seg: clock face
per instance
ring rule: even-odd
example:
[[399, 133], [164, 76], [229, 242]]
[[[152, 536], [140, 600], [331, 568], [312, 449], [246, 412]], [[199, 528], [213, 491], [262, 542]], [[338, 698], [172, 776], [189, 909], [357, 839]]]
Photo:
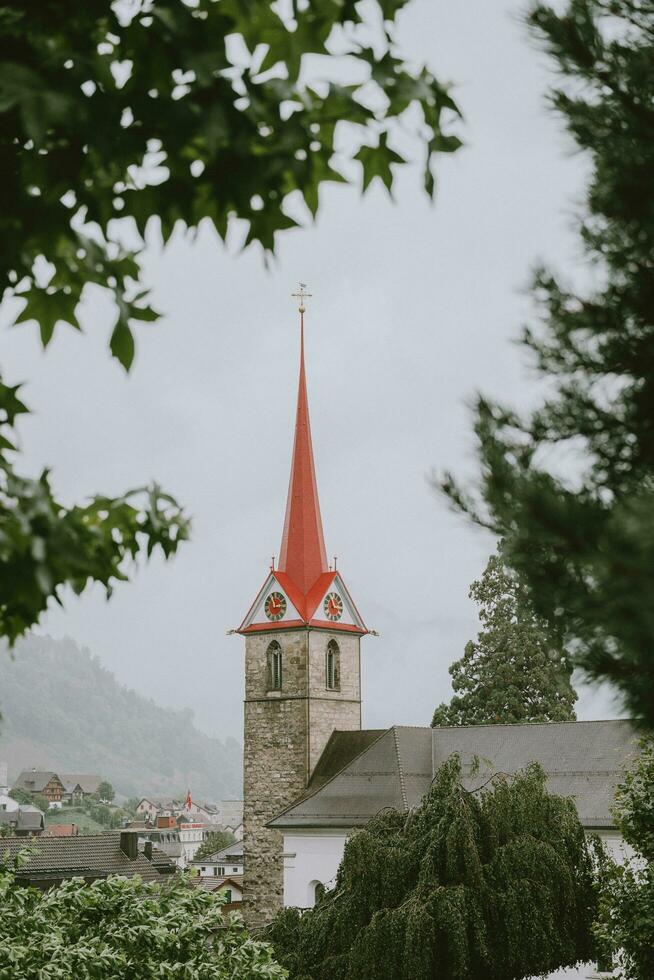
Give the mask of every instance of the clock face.
[[264, 607], [265, 613], [269, 620], [274, 621], [280, 620], [285, 614], [287, 606], [286, 599], [282, 593], [275, 591], [266, 598]]
[[323, 605], [324, 611], [327, 619], [333, 622], [340, 620], [343, 613], [343, 602], [340, 596], [335, 592], [329, 592], [325, 598]]

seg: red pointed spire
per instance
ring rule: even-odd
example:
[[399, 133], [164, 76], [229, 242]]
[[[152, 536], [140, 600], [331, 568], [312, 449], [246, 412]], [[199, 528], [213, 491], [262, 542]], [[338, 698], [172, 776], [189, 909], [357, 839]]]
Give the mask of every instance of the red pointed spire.
[[298, 398], [292, 465], [278, 570], [287, 574], [304, 595], [308, 593], [320, 575], [329, 571], [327, 562], [316, 480], [310, 427], [304, 358], [304, 307], [303, 296], [300, 300], [301, 330], [301, 350]]

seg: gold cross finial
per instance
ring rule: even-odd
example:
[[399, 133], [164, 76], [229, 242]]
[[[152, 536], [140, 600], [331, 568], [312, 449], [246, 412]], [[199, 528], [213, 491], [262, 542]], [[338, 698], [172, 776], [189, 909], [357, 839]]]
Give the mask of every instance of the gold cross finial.
[[304, 300], [307, 298], [311, 298], [312, 294], [308, 293], [306, 290], [306, 284], [299, 282], [299, 292], [292, 294], [293, 298], [299, 299], [300, 303], [299, 308], [299, 312], [303, 314], [305, 310]]

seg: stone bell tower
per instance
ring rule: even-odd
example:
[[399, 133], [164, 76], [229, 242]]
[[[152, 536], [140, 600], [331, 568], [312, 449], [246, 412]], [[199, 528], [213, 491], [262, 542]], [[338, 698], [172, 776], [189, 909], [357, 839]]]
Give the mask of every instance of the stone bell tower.
[[361, 726], [360, 638], [368, 632], [338, 572], [327, 564], [312, 448], [304, 358], [304, 286], [300, 286], [299, 301], [301, 344], [299, 387], [291, 474], [278, 569], [272, 568], [238, 631], [245, 639], [244, 784], [244, 916], [253, 929], [268, 923], [283, 904], [282, 833], [267, 827], [267, 823], [300, 797], [333, 730], [358, 730]]

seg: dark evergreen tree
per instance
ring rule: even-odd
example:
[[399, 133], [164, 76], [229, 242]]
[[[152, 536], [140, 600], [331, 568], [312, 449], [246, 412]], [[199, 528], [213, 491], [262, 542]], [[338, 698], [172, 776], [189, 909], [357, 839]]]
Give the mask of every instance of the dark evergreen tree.
[[491, 556], [480, 580], [473, 582], [468, 595], [479, 604], [482, 627], [477, 639], [466, 644], [464, 656], [449, 667], [454, 694], [449, 704], [442, 704], [435, 710], [432, 725], [464, 725], [575, 720], [574, 703], [578, 698], [571, 684], [571, 668], [559, 638], [542, 618], [535, 613], [525, 590], [512, 570], [505, 565], [499, 545], [497, 553]]
[[333, 891], [327, 891], [314, 909], [301, 913], [294, 908], [281, 911], [267, 933], [280, 963], [288, 969], [292, 980], [487, 980], [520, 980], [592, 958], [593, 950], [591, 927], [596, 907], [592, 852], [571, 800], [546, 794], [542, 769], [534, 765], [512, 779], [499, 775], [480, 792], [470, 792], [460, 784], [460, 761], [454, 755], [439, 769], [431, 789], [416, 811], [408, 815], [391, 810], [379, 815], [348, 841]]
[[612, 681], [619, 688], [633, 717], [654, 727], [654, 349], [654, 3], [650, 0], [569, 0], [561, 7], [535, 4], [528, 21], [551, 56], [561, 81], [551, 100], [593, 170], [578, 228], [591, 273], [581, 285], [570, 285], [553, 272], [542, 270], [535, 276], [534, 297], [542, 314], [540, 326], [526, 331], [523, 340], [547, 382], [540, 408], [523, 415], [480, 398], [475, 421], [482, 467], [481, 504], [460, 490], [448, 474], [443, 485], [452, 498], [507, 541], [507, 556], [528, 587], [535, 608], [565, 633], [578, 665], [593, 678]]
[[654, 975], [654, 741], [643, 739], [641, 753], [629, 770], [618, 790], [616, 813], [620, 830], [626, 842], [634, 849], [636, 857], [619, 866], [607, 861], [603, 866], [600, 911], [595, 928], [600, 944], [620, 963], [624, 980], [650, 980]]

